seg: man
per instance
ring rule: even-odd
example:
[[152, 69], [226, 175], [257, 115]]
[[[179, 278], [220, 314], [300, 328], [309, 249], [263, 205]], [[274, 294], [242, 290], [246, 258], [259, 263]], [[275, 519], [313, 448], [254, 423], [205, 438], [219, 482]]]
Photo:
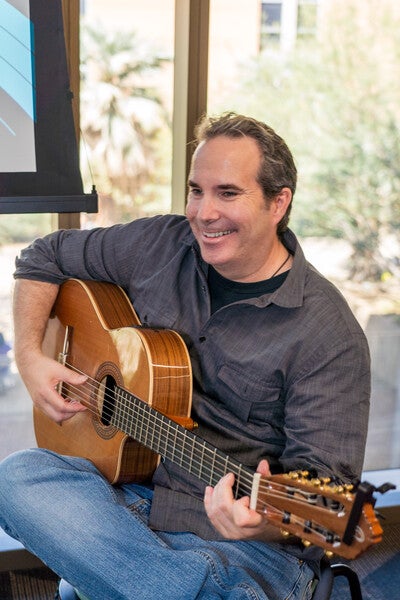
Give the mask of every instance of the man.
[[[366, 437], [369, 397], [369, 355], [365, 337], [340, 293], [306, 262], [299, 244], [287, 224], [296, 182], [296, 167], [286, 143], [267, 125], [241, 115], [228, 114], [200, 122], [190, 175], [186, 217], [167, 215], [89, 231], [62, 231], [36, 241], [17, 260], [15, 299], [15, 349], [20, 372], [36, 406], [59, 423], [85, 408], [62, 398], [55, 387], [60, 380], [78, 385], [85, 379], [41, 353], [43, 331], [60, 284], [70, 277], [113, 282], [125, 288], [143, 325], [175, 329], [187, 343], [193, 370], [193, 419], [199, 424], [196, 434], [243, 464], [265, 475], [307, 467], [349, 482], [360, 475]], [[129, 598], [204, 599], [220, 598], [309, 599], [321, 552], [317, 548], [305, 549], [295, 537], [284, 542], [277, 528], [249, 507], [249, 497], [234, 499], [234, 476], [229, 473], [211, 488], [166, 459], [159, 464], [149, 487], [133, 483], [111, 487], [90, 462], [34, 449], [7, 458], [2, 465], [0, 492], [2, 526], [92, 600]]]

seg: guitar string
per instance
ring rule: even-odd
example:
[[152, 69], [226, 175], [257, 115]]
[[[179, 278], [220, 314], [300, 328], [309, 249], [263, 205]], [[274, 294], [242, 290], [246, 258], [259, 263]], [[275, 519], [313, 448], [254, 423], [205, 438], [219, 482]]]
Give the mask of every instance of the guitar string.
[[[275, 514], [281, 515], [282, 520], [278, 526], [289, 529], [292, 524], [300, 528], [304, 528], [302, 534], [298, 533], [292, 533], [298, 537], [305, 536], [304, 527], [307, 527], [307, 532], [321, 539], [319, 540], [325, 544], [329, 543], [329, 547], [332, 543], [327, 541], [328, 536], [332, 536], [332, 532], [320, 523], [301, 518], [291, 511], [289, 524], [284, 524], [284, 519], [287, 515], [287, 512], [277, 507], [269, 505]], [[287, 485], [277, 482], [273, 482], [273, 487], [271, 490], [271, 484], [262, 484], [260, 481], [259, 491], [263, 490], [267, 492], [271, 499], [280, 500], [287, 498], [288, 491], [292, 494], [294, 489], [298, 493], [304, 494], [305, 498], [291, 497], [291, 504], [305, 504], [309, 505], [309, 500], [305, 500], [316, 494], [300, 490], [292, 485]], [[72, 400], [84, 401], [89, 411], [99, 416], [98, 410], [94, 408], [90, 405], [90, 394], [82, 394], [82, 386], [80, 387], [68, 384], [69, 388], [75, 390], [76, 396]], [[98, 389], [98, 383], [95, 379], [88, 377], [88, 381], [83, 385], [92, 389], [96, 393]], [[268, 503], [257, 502], [263, 507], [257, 511], [265, 514], [268, 520]], [[249, 493], [250, 494], [252, 482], [252, 477], [248, 477]], [[335, 534], [335, 550], [339, 541], [339, 534]], [[159, 418], [160, 425], [165, 426], [166, 422]], [[145, 407], [148, 406], [144, 401], [139, 400]], [[80, 372], [79, 370], [73, 367], [75, 371]], [[186, 468], [190, 471], [189, 464]], [[205, 451], [210, 450], [205, 447]], [[91, 381], [95, 382], [92, 385]], [[111, 406], [114, 407], [114, 402]], [[167, 441], [169, 436], [166, 436]]]
[[[143, 426], [150, 425], [153, 420], [160, 429], [160, 434], [158, 438], [158, 449], [163, 455], [162, 449], [164, 446], [167, 450], [167, 445], [170, 441], [170, 437], [169, 433], [163, 431], [163, 427], [175, 432], [178, 426], [175, 422], [172, 426], [165, 422], [160, 412], [160, 417], [156, 416], [151, 421], [146, 412], [146, 407], [149, 408], [142, 400], [143, 406], [139, 405], [125, 413], [125, 418], [141, 416], [143, 420]], [[197, 466], [200, 475], [202, 473], [204, 464], [201, 460], [197, 460], [195, 456], [186, 456], [182, 445], [180, 458], [172, 457], [180, 465], [195, 474]], [[214, 452], [205, 446], [206, 442], [197, 438], [189, 432], [183, 428], [179, 435], [184, 437], [184, 443], [190, 441], [198, 445], [203, 454], [214, 460]], [[221, 476], [229, 472], [232, 460], [222, 459], [216, 454], [213, 466], [221, 471]], [[98, 410], [87, 405], [89, 396], [86, 397], [82, 395], [82, 390], [75, 388], [76, 396], [74, 400], [82, 401], [93, 414], [99, 415]], [[250, 493], [253, 479], [251, 475], [247, 477], [243, 472], [241, 482], [243, 487], [247, 482], [248, 488], [248, 493]], [[165, 456], [168, 458], [168, 451]], [[129, 434], [129, 430], [124, 432]], [[73, 385], [68, 387], [72, 389]], [[203, 475], [205, 479], [205, 473]]]
[[[128, 407], [128, 412], [125, 416], [134, 418], [134, 410], [141, 412], [142, 416], [146, 418], [149, 424], [150, 420], [147, 416], [145, 411], [151, 408], [148, 404], [141, 400], [137, 399], [140, 404], [139, 404], [132, 408]], [[153, 410], [155, 414], [153, 420], [160, 426], [161, 436], [162, 434], [162, 426], [167, 425], [168, 428], [172, 427], [177, 428], [178, 426], [174, 421], [172, 426], [165, 422], [162, 413], [158, 418], [157, 411]], [[192, 434], [194, 443], [196, 443], [196, 438], [203, 452], [207, 452], [214, 459], [215, 448], [210, 449], [204, 446], [206, 442], [202, 440], [201, 442]], [[228, 457], [219, 457], [216, 453], [215, 458], [220, 460], [220, 466], [225, 474], [226, 472], [226, 464], [233, 461], [231, 459], [227, 460]], [[88, 378], [88, 384], [94, 392], [97, 392], [98, 386], [97, 388], [98, 381], [92, 378]], [[90, 404], [90, 394], [85, 398], [82, 394], [82, 390], [74, 385], [74, 387], [78, 395], [81, 394], [80, 399], [89, 404]], [[308, 492], [304, 490], [303, 491], [296, 488], [296, 491], [303, 493], [306, 498], [307, 503], [309, 503], [311, 497], [315, 495], [315, 492]], [[244, 479], [246, 479], [250, 488], [253, 482], [253, 475], [246, 476], [246, 474], [242, 474], [243, 483]], [[190, 433], [181, 426], [181, 435], [185, 436], [190, 435]], [[114, 409], [114, 402], [110, 400], [109, 405], [109, 409]], [[93, 409], [89, 406], [90, 410], [99, 416], [98, 409]], [[285, 486], [285, 484], [281, 484], [286, 490], [294, 486], [292, 485]], [[165, 437], [167, 443], [169, 438], [167, 434]], [[267, 491], [270, 486], [264, 486]], [[78, 369], [74, 368], [77, 372], [81, 372]], [[105, 400], [107, 395], [112, 396], [108, 394], [105, 394]], [[235, 466], [242, 466], [237, 463]], [[90, 384], [92, 380], [95, 384]], [[182, 458], [184, 458], [185, 454], [182, 454]], [[69, 384], [70, 387], [73, 387]], [[187, 439], [183, 442], [187, 441]]]
[[[264, 490], [269, 493], [270, 497], [281, 498], [287, 498], [287, 491], [293, 492], [294, 489], [298, 493], [302, 494], [304, 497], [296, 498], [294, 502], [298, 504], [305, 504], [309, 505], [310, 501], [310, 498], [315, 496], [316, 492], [311, 493], [294, 487], [293, 484], [288, 486], [274, 482], [274, 486], [278, 486], [278, 489], [271, 490], [271, 484], [260, 484], [260, 490]], [[77, 394], [77, 398], [73, 399], [80, 399], [90, 403], [90, 395], [87, 395], [86, 400], [82, 394], [82, 389], [75, 386], [68, 385], [71, 389], [73, 386]], [[97, 392], [97, 386], [98, 382], [96, 380], [92, 379], [96, 384], [92, 384], [89, 377], [87, 385]], [[249, 484], [249, 492], [250, 492], [252, 481], [252, 477], [247, 479]], [[92, 409], [90, 405], [88, 409], [94, 413], [98, 414], [98, 410]], [[284, 510], [276, 509], [280, 514], [284, 515]], [[165, 422], [160, 417], [159, 422], [165, 426]], [[139, 402], [143, 403], [144, 407], [149, 407], [143, 401], [139, 400]], [[317, 530], [315, 532], [322, 536], [323, 538], [326, 537]], [[302, 525], [305, 523], [299, 519], [298, 523]], [[319, 529], [326, 529], [320, 526]], [[210, 449], [205, 448], [205, 452]], [[143, 407], [138, 406], [139, 410]], [[225, 461], [223, 465], [225, 467]], [[183, 462], [181, 466], [184, 466]], [[292, 517], [292, 523], [293, 521], [293, 515]], [[187, 464], [187, 469], [189, 466]], [[74, 369], [78, 371], [78, 369]], [[282, 491], [278, 491], [281, 489]], [[87, 397], [89, 400], [88, 402]], [[114, 402], [113, 405], [114, 408]]]
[[[283, 519], [287, 516], [287, 512], [273, 505], [268, 509], [268, 502], [258, 502], [261, 506], [257, 511], [261, 513], [272, 523], [277, 520], [276, 515], [281, 515], [278, 527], [289, 528], [294, 525], [301, 529], [307, 528], [309, 534], [313, 534], [315, 537], [320, 538], [320, 541], [326, 544], [328, 535], [332, 535], [332, 532], [318, 522], [311, 522], [306, 519], [299, 518], [294, 512], [290, 512], [290, 523], [285, 524]], [[291, 493], [294, 486], [286, 486], [280, 483], [274, 482], [274, 487], [272, 490], [270, 485], [264, 485], [260, 484], [259, 490], [265, 490], [269, 495], [271, 499], [280, 500], [287, 499], [288, 489]], [[303, 498], [291, 498], [292, 505], [308, 503]], [[88, 407], [88, 411], [98, 415], [98, 412], [90, 407]], [[68, 387], [75, 388], [78, 398], [80, 390], [74, 386], [70, 385]], [[271, 515], [271, 508], [275, 515], [275, 520]], [[292, 533], [298, 537], [302, 537], [300, 533]], [[335, 543], [337, 544], [338, 537], [336, 534]], [[303, 537], [307, 534], [303, 531]], [[85, 399], [82, 395], [80, 399]], [[306, 494], [307, 492], [299, 491]], [[274, 489], [276, 485], [278, 489]]]
[[[192, 437], [195, 443], [202, 446], [201, 450], [206, 454], [213, 453], [213, 451], [203, 445], [203, 441], [199, 441], [194, 435], [190, 436], [190, 432], [185, 429], [174, 422], [170, 425], [166, 422], [162, 414], [155, 411], [153, 420], [160, 427], [161, 437], [160, 446], [168, 442], [169, 438], [168, 434], [163, 434], [163, 427], [167, 426], [168, 430], [177, 431], [180, 426], [181, 435], [186, 436], [186, 442], [188, 437]], [[141, 416], [150, 424], [150, 419], [146, 412], [153, 408], [143, 401], [137, 398], [138, 404], [131, 407], [123, 406], [123, 416], [126, 424], [131, 419], [135, 419], [135, 413], [141, 413]], [[89, 404], [88, 408], [93, 412], [98, 414], [97, 408], [91, 408], [90, 403], [91, 397], [89, 393], [85, 399], [80, 388], [75, 387], [75, 390], [80, 397], [75, 399], [82, 400], [85, 405]], [[112, 411], [114, 410], [114, 397], [106, 391], [104, 395], [103, 407]], [[223, 474], [227, 473], [226, 464], [226, 457], [222, 459], [216, 455], [216, 462], [215, 466], [223, 470]], [[98, 381], [89, 377], [86, 386], [91, 388], [91, 392], [95, 395], [98, 390]], [[252, 476], [247, 478], [242, 472], [242, 483], [244, 484], [246, 480], [251, 490]], [[194, 466], [201, 465], [201, 462], [194, 461]], [[186, 458], [182, 450], [182, 461]], [[71, 367], [78, 372], [82, 372], [78, 369]], [[71, 388], [71, 384], [66, 384]], [[232, 460], [228, 461], [232, 463]]]

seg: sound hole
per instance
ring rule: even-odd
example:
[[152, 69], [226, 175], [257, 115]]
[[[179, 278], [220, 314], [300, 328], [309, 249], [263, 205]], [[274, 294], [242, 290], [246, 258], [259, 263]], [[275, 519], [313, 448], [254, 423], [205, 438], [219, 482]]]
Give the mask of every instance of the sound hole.
[[108, 426], [111, 424], [115, 408], [115, 397], [116, 381], [112, 375], [108, 375], [100, 381], [98, 392], [98, 396], [100, 412], [100, 420], [103, 425]]

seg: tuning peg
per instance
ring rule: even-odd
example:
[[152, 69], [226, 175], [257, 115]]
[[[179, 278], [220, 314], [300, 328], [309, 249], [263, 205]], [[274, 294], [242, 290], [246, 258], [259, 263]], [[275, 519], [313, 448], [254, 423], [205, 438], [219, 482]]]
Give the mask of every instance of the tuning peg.
[[280, 532], [283, 537], [286, 538], [290, 536], [290, 532], [286, 530], [282, 529], [281, 528]]
[[311, 542], [309, 540], [303, 539], [302, 540], [302, 544], [307, 548], [311, 546]]
[[325, 551], [325, 556], [329, 559], [331, 559], [334, 555], [334, 553], [332, 551], [328, 550]]
[[315, 478], [311, 480], [311, 484], [315, 486], [315, 487], [319, 487], [321, 484], [321, 480], [319, 478]]

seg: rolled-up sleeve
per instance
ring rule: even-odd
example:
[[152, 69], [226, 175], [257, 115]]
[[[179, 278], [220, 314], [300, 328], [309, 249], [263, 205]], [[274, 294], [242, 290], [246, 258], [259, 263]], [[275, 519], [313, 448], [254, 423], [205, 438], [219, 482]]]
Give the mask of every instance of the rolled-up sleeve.
[[[134, 274], [145, 272], [145, 276], [176, 252], [182, 238], [187, 235], [188, 229], [182, 217], [169, 215], [150, 218], [145, 218], [124, 224], [117, 224], [109, 227], [86, 230], [71, 229], [58, 231], [36, 240], [22, 251], [16, 262], [15, 278], [33, 279], [61, 285], [67, 278], [89, 279], [112, 282], [127, 288]], [[160, 247], [164, 249], [160, 254]]]

